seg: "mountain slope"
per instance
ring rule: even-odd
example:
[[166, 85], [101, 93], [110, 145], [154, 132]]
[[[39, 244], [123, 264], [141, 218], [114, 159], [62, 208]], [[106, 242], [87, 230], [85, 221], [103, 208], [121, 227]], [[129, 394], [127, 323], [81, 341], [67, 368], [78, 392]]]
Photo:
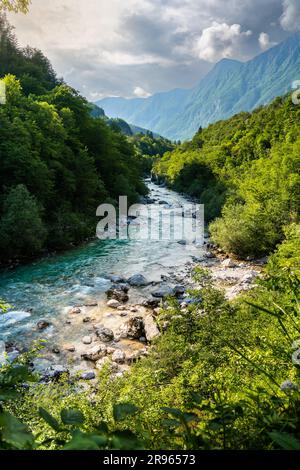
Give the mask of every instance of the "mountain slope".
[[178, 89], [163, 93], [159, 93], [147, 98], [128, 99], [120, 98], [106, 98], [98, 102], [108, 115], [115, 117], [120, 117], [136, 125], [145, 127], [173, 139], [186, 139], [191, 137], [200, 126], [204, 127], [213, 122], [227, 118], [241, 111], [249, 111], [261, 105], [270, 102], [274, 97], [284, 94], [291, 89], [292, 82], [300, 77], [300, 33], [296, 33], [280, 44], [259, 55], [246, 63], [227, 59], [222, 60], [192, 89], [188, 90]]

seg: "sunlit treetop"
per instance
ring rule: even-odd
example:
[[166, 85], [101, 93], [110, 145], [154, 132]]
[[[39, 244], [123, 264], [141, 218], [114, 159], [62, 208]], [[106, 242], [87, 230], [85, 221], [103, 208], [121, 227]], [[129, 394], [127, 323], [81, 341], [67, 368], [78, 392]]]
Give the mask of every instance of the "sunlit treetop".
[[31, 0], [0, 0], [0, 11], [3, 10], [26, 13], [28, 12], [29, 5], [31, 2]]

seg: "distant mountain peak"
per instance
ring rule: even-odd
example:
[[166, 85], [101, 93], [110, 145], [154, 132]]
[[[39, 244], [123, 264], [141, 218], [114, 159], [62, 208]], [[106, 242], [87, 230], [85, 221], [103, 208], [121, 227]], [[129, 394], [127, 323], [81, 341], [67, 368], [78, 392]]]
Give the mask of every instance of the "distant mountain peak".
[[155, 94], [148, 98], [142, 100], [134, 99], [106, 99], [98, 102], [108, 115], [114, 117], [120, 117], [138, 126], [150, 129], [173, 140], [191, 138], [200, 126], [204, 127], [218, 120], [226, 119], [241, 111], [250, 111], [261, 105], [266, 104], [276, 97], [286, 93], [292, 87], [292, 83], [300, 77], [300, 32], [296, 32], [281, 43], [263, 52], [247, 62], [243, 62], [225, 57], [217, 63], [203, 79], [192, 89], [179, 89]]

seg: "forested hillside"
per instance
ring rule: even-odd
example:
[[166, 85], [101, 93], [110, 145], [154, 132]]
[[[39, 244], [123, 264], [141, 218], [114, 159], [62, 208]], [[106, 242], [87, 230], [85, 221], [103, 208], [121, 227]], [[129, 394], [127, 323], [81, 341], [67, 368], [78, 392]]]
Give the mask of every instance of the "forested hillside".
[[300, 107], [292, 103], [291, 96], [278, 98], [269, 106], [260, 108], [252, 113], [241, 113], [226, 121], [221, 121], [197, 132], [192, 141], [177, 147], [174, 152], [168, 153], [155, 164], [154, 171], [160, 179], [166, 180], [168, 184], [180, 191], [184, 191], [197, 198], [205, 204], [206, 220], [210, 221], [218, 217], [210, 226], [213, 239], [226, 251], [242, 256], [263, 255], [274, 249], [283, 238], [284, 226], [297, 221], [299, 217], [300, 195]]
[[0, 260], [4, 261], [9, 259], [36, 255], [46, 248], [62, 248], [81, 241], [94, 234], [96, 223], [95, 213], [98, 205], [108, 200], [115, 201], [120, 194], [127, 194], [130, 202], [136, 201], [139, 194], [144, 194], [146, 189], [141, 179], [142, 169], [135, 148], [118, 129], [108, 126], [100, 116], [92, 117], [90, 104], [73, 89], [57, 79], [49, 62], [40, 51], [20, 48], [9, 24], [2, 16], [0, 22], [1, 37], [0, 48], [0, 74], [6, 86], [6, 104], [0, 106], [0, 154], [1, 164], [0, 185]]

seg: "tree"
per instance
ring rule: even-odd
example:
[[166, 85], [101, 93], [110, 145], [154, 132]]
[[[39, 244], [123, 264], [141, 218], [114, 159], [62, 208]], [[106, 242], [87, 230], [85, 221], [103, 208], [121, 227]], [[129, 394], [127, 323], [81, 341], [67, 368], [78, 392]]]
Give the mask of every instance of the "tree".
[[5, 251], [7, 255], [15, 257], [23, 254], [30, 256], [39, 252], [43, 247], [46, 236], [46, 231], [41, 220], [39, 208], [35, 198], [32, 196], [24, 185], [20, 184], [10, 190], [4, 202], [4, 206], [3, 215], [0, 222], [0, 243], [2, 251]]
[[0, 11], [2, 10], [6, 10], [16, 12], [28, 13], [29, 4], [31, 3], [31, 0], [0, 0]]

